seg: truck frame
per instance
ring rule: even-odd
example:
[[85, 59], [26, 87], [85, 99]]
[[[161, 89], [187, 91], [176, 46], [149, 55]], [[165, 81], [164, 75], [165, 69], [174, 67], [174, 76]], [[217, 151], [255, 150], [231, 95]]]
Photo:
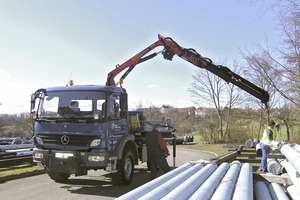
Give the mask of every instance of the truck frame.
[[[36, 163], [45, 167], [51, 179], [57, 182], [64, 182], [69, 178], [71, 174], [78, 176], [87, 174], [88, 170], [95, 170], [102, 169], [111, 173], [112, 180], [113, 184], [126, 185], [130, 183], [132, 179], [134, 170], [134, 166], [142, 162], [147, 162], [147, 150], [145, 144], [145, 134], [151, 134], [153, 125], [158, 123], [165, 127], [162, 132], [165, 138], [174, 138], [173, 129], [169, 121], [147, 121], [142, 111], [128, 111], [128, 107], [127, 92], [122, 86], [123, 81], [136, 65], [152, 58], [161, 53], [165, 59], [170, 60], [176, 55], [198, 67], [206, 69], [220, 77], [226, 81], [235, 85], [261, 100], [266, 106], [269, 99], [269, 93], [236, 74], [226, 67], [213, 64], [211, 60], [200, 55], [193, 49], [182, 48], [174, 40], [158, 35], [158, 40], [154, 43], [108, 73], [107, 80], [105, 85], [71, 85], [45, 88], [39, 89], [31, 95], [31, 115], [35, 118], [34, 135], [34, 142], [35, 148], [33, 152], [33, 161]], [[116, 84], [113, 78], [126, 69], [127, 69]], [[157, 53], [147, 54], [156, 48], [162, 46], [163, 50]]]

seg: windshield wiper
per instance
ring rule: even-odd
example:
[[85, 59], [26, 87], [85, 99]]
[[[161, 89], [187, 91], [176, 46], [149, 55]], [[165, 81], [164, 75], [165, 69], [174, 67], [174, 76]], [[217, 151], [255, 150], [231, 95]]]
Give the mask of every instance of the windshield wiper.
[[36, 121], [41, 122], [56, 122], [57, 118], [37, 118]]

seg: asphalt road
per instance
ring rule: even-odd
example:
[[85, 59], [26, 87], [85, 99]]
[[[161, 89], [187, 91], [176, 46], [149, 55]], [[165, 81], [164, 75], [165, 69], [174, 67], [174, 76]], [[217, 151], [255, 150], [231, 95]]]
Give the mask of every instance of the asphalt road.
[[[71, 177], [66, 184], [57, 183], [50, 179], [47, 174], [38, 175], [4, 182], [0, 184], [0, 191], [1, 195], [0, 199], [17, 200], [41, 200], [39, 199], [46, 200], [69, 200], [79, 199], [83, 200], [96, 199], [114, 199], [136, 188], [150, 180], [150, 174], [147, 170], [146, 164], [144, 163], [135, 167], [135, 172], [131, 184], [127, 186], [112, 186], [109, 174], [102, 170], [96, 171], [89, 171], [87, 176]], [[189, 161], [208, 160], [216, 156], [212, 153], [194, 150], [189, 150], [177, 149], [175, 161], [173, 159], [173, 155], [171, 150], [171, 156], [168, 157], [169, 166], [174, 167], [173, 164], [177, 167]]]

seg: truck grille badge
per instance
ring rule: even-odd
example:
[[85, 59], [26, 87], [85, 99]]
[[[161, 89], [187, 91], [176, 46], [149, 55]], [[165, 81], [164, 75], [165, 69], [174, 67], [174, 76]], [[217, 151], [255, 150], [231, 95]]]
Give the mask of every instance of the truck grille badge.
[[67, 135], [63, 135], [61, 138], [61, 140], [62, 144], [67, 145], [69, 142], [69, 137]]

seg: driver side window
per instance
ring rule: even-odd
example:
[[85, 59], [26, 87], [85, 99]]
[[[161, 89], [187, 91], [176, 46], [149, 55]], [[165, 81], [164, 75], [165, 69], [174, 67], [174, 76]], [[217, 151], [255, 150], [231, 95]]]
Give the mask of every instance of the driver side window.
[[102, 107], [102, 111], [103, 110], [107, 109], [107, 112], [106, 112], [108, 119], [119, 119], [120, 117], [120, 110], [121, 112], [120, 105], [120, 94], [115, 94], [117, 93], [110, 95], [108, 99], [108, 103], [106, 102], [105, 101]]

